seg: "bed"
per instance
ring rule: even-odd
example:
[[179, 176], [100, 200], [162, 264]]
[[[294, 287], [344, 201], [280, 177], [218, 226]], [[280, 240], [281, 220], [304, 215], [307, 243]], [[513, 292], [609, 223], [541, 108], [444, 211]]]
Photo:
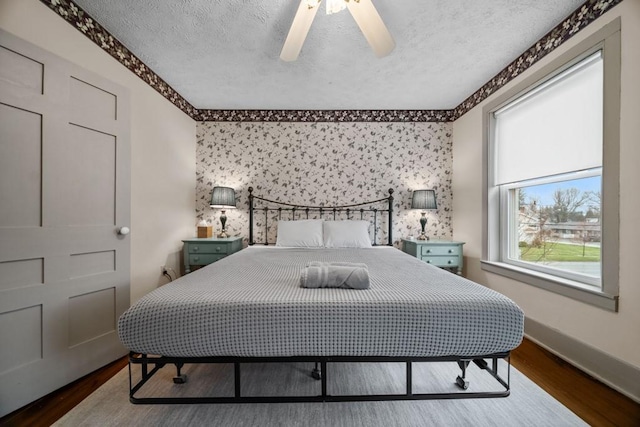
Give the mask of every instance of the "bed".
[[[250, 244], [248, 248], [183, 277], [146, 295], [121, 316], [118, 327], [121, 340], [130, 351], [130, 365], [142, 366], [139, 380], [130, 380], [130, 400], [134, 403], [204, 403], [363, 400], [498, 397], [509, 395], [509, 364], [505, 376], [498, 373], [498, 360], [508, 360], [509, 352], [520, 344], [523, 334], [523, 312], [510, 299], [485, 287], [422, 262], [392, 247], [392, 195], [392, 191], [387, 198], [365, 203], [366, 208], [342, 207], [320, 207], [334, 226], [341, 225], [338, 216], [345, 212], [348, 221], [364, 222], [365, 212], [372, 215], [372, 235], [385, 234], [388, 245], [355, 245], [360, 247], [326, 247], [326, 230], [324, 244], [314, 247], [270, 246], [268, 226], [264, 229], [263, 245], [255, 245], [253, 223], [267, 224], [274, 211], [284, 230], [283, 209], [295, 220], [314, 218], [313, 207], [294, 206], [260, 198], [266, 207], [255, 207], [256, 197], [250, 193]], [[181, 369], [187, 363], [233, 363], [235, 373], [235, 395], [231, 397], [136, 397], [137, 393], [157, 371], [167, 365], [176, 366], [175, 384], [186, 381]], [[406, 363], [406, 393], [390, 395], [333, 395], [327, 389], [326, 379], [331, 362], [386, 362]], [[313, 362], [310, 374], [320, 382], [320, 394], [312, 396], [243, 396], [240, 387], [241, 366], [246, 362]], [[337, 288], [307, 289], [300, 286], [301, 271], [313, 261], [363, 263], [368, 267], [371, 288], [362, 290]], [[413, 393], [411, 362], [450, 361], [458, 364], [461, 373], [455, 380], [464, 393]], [[494, 378], [503, 388], [498, 391], [470, 391], [466, 371], [472, 362]], [[253, 217], [253, 211], [264, 214], [262, 223]], [[385, 233], [376, 232], [381, 225], [389, 225]], [[387, 204], [384, 208], [371, 207], [380, 202]], [[303, 239], [313, 239], [305, 232]], [[289, 223], [297, 227], [303, 222]]]

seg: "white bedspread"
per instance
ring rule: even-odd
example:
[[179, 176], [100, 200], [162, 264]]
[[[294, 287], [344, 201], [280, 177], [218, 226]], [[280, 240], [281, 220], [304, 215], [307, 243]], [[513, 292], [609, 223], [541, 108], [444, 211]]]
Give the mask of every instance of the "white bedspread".
[[[141, 353], [184, 357], [217, 356], [267, 357], [286, 356], [396, 356], [419, 357], [450, 356], [477, 356], [508, 351], [518, 346], [522, 339], [524, 316], [520, 308], [507, 297], [480, 285], [422, 262], [394, 248], [346, 249], [296, 249], [253, 247], [241, 251], [155, 290], [138, 301], [120, 318], [118, 328], [121, 341], [130, 350]], [[365, 263], [369, 269], [371, 288], [363, 290], [327, 288], [309, 289], [299, 287], [301, 270], [311, 261], [335, 262], [339, 261]]]

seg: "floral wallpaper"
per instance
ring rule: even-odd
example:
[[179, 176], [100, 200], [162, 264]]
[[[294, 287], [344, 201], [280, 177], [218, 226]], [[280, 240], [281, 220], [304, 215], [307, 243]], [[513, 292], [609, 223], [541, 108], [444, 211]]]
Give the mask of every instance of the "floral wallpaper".
[[[197, 222], [203, 219], [212, 222], [215, 232], [219, 231], [219, 211], [209, 208], [212, 186], [228, 186], [235, 189], [238, 209], [226, 211], [228, 232], [248, 239], [248, 187], [254, 187], [254, 195], [285, 202], [309, 205], [342, 205], [387, 197], [389, 188], [394, 189], [394, 242], [397, 246], [400, 238], [418, 234], [420, 230], [420, 212], [410, 210], [412, 189], [435, 189], [439, 210], [427, 212], [427, 232], [433, 238], [452, 238], [451, 203], [452, 123], [364, 123], [358, 122], [338, 123], [242, 122], [201, 122], [197, 124], [196, 210]], [[264, 241], [264, 213], [256, 213], [255, 242]], [[276, 213], [267, 217], [269, 241], [274, 242]], [[379, 243], [386, 243], [386, 223], [378, 223]]]

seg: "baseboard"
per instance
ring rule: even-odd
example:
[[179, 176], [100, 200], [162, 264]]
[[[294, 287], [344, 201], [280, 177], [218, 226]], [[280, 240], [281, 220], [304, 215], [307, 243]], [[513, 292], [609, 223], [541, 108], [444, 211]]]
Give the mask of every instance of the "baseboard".
[[532, 341], [588, 374], [614, 389], [627, 396], [636, 402], [640, 403], [640, 369], [573, 338], [527, 317], [525, 321], [525, 335]]

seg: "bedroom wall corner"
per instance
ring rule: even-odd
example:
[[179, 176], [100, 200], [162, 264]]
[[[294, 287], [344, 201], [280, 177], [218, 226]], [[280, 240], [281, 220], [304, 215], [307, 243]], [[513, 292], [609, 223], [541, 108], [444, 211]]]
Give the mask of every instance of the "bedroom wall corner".
[[193, 212], [195, 195], [195, 122], [154, 90], [66, 22], [37, 0], [1, 0], [0, 5], [0, 27], [13, 34], [129, 89], [131, 104], [131, 168], [131, 302], [135, 301], [145, 294], [166, 282], [160, 273], [160, 266], [165, 265], [179, 271], [182, 239], [195, 235]]
[[199, 122], [197, 126], [197, 168], [196, 211], [197, 219], [212, 220], [213, 228], [219, 228], [219, 212], [208, 208], [213, 184], [234, 187], [239, 209], [226, 211], [231, 234], [248, 238], [248, 187], [253, 186], [256, 194], [276, 200], [305, 204], [343, 204], [379, 199], [388, 195], [387, 189], [394, 188], [394, 240], [397, 246], [400, 238], [419, 234], [419, 212], [409, 210], [412, 189], [435, 188], [439, 208], [437, 212], [429, 212], [427, 229], [430, 236], [441, 238], [451, 238], [451, 123], [407, 123], [327, 122], [314, 123], [292, 122]]
[[[640, 171], [636, 164], [640, 154], [640, 123], [637, 119], [640, 109], [640, 54], [636, 41], [640, 39], [640, 1], [626, 1], [621, 3], [565, 43], [495, 94], [499, 94], [589, 36], [620, 15], [622, 22], [622, 46], [620, 144], [620, 218], [619, 311], [615, 313], [482, 270], [480, 264], [482, 249], [482, 109], [486, 100], [453, 123], [453, 222], [455, 239], [465, 241], [466, 275], [471, 279], [507, 295], [522, 307], [527, 317], [548, 330], [580, 342], [611, 358], [626, 363], [633, 369], [640, 370], [640, 342], [638, 338], [640, 315], [637, 304], [640, 299], [640, 287], [637, 279], [640, 275], [640, 265], [636, 260], [637, 244], [640, 240], [640, 229], [637, 225], [640, 209], [640, 196], [635, 188], [640, 179]], [[596, 366], [590, 373], [635, 399], [640, 401], [640, 393], [616, 382], [603, 371], [599, 372]], [[545, 343], [543, 334], [540, 342], [578, 366], [590, 365], [589, 361], [576, 360], [576, 354], [568, 355], [559, 348], [553, 348], [553, 343]], [[588, 360], [590, 354], [580, 355]]]

